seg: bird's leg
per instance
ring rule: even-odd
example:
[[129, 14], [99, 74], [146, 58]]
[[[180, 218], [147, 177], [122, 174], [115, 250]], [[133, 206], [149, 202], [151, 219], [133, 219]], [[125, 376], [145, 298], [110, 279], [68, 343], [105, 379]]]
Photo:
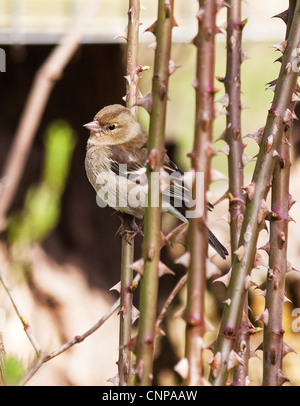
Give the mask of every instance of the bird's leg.
[[139, 234], [143, 236], [142, 228], [143, 228], [144, 221], [142, 218], [138, 226], [137, 224], [134, 217], [126, 213], [122, 213], [117, 211], [112, 215], [116, 215], [120, 218], [121, 222], [120, 226], [117, 231], [115, 235], [119, 234], [122, 236], [127, 233], [127, 243], [130, 244], [130, 242], [135, 236]]

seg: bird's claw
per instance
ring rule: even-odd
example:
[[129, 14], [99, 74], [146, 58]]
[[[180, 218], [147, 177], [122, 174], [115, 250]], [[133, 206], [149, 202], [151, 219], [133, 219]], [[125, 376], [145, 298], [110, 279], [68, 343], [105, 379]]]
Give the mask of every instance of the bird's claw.
[[139, 225], [137, 225], [134, 217], [125, 213], [115, 212], [114, 215], [116, 215], [120, 218], [121, 222], [121, 223], [116, 233], [117, 236], [119, 234], [122, 238], [123, 234], [127, 236], [126, 241], [127, 244], [130, 244], [130, 241], [138, 235], [144, 236], [143, 231], [142, 233], [143, 222], [144, 224], [143, 218], [140, 222]]

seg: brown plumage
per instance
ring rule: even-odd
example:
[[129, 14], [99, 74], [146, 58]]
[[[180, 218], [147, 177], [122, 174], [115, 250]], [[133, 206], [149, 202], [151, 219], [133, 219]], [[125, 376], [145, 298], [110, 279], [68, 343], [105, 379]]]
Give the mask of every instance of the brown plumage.
[[[146, 168], [148, 155], [147, 150], [147, 134], [127, 107], [116, 104], [105, 107], [97, 113], [92, 122], [85, 124], [85, 127], [91, 131], [87, 144], [87, 149], [85, 163], [86, 172], [89, 180], [99, 197], [112, 207], [119, 211], [124, 212], [140, 219], [144, 216], [144, 208], [147, 203]], [[185, 196], [181, 177], [183, 173], [178, 166], [165, 154], [164, 163], [164, 168], [172, 181], [168, 187], [162, 191], [162, 210], [170, 213], [184, 222], [188, 222], [185, 214], [187, 201]], [[210, 230], [208, 230], [209, 244], [225, 259], [228, 254], [227, 250], [218, 240]], [[129, 196], [138, 192], [140, 200], [130, 203]], [[182, 202], [181, 207], [174, 206], [175, 200]], [[125, 195], [126, 205], [119, 203]]]

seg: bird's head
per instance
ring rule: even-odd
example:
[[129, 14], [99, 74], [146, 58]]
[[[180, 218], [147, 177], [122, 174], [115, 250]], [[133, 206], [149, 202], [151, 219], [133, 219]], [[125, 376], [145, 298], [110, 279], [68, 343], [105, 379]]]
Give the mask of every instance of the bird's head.
[[84, 125], [84, 127], [90, 130], [89, 144], [102, 146], [105, 145], [111, 145], [122, 144], [136, 137], [142, 131], [139, 123], [129, 109], [119, 104], [113, 104], [105, 107], [98, 112], [94, 118], [94, 120]]

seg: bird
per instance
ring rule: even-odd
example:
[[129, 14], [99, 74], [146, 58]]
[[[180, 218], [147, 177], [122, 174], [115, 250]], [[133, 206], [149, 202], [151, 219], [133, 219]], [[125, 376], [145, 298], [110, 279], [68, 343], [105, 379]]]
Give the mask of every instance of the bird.
[[[147, 187], [145, 187], [145, 179], [147, 180], [146, 170], [148, 159], [147, 141], [149, 136], [129, 108], [119, 104], [113, 104], [104, 107], [97, 113], [92, 121], [83, 126], [91, 132], [87, 142], [85, 161], [85, 168], [88, 179], [103, 203], [108, 205], [116, 210], [138, 219], [143, 219], [145, 207], [147, 203]], [[186, 213], [188, 206], [187, 188], [182, 182], [184, 173], [165, 153], [163, 164], [163, 170], [169, 175], [171, 182], [162, 190], [162, 212], [168, 212], [183, 222], [188, 224]], [[212, 232], [208, 229], [208, 242], [223, 259], [228, 255], [228, 251]], [[208, 209], [210, 210], [214, 207], [208, 202]]]

